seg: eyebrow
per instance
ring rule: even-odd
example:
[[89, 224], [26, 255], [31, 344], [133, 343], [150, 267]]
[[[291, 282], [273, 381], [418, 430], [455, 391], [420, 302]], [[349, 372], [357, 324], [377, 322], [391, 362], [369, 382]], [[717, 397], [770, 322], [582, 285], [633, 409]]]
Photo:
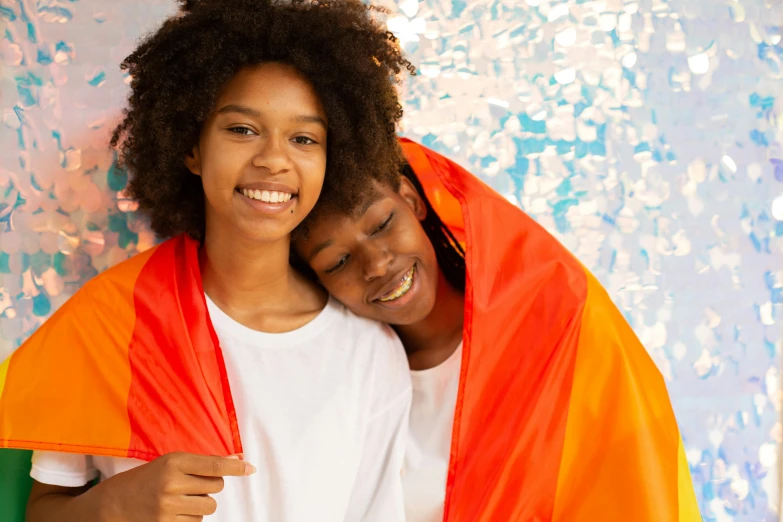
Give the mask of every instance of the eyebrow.
[[382, 195], [374, 191], [373, 191], [365, 198], [359, 210], [358, 216], [363, 216], [368, 210], [382, 199]]
[[237, 113], [245, 115], [251, 117], [260, 117], [261, 113], [257, 110], [249, 107], [238, 105], [233, 104], [229, 104], [220, 108], [217, 112], [219, 114]]
[[[365, 197], [363, 202], [359, 208], [359, 212], [354, 215], [360, 217], [364, 215], [370, 208], [381, 200], [382, 196], [377, 193], [371, 193], [369, 196]], [[308, 262], [313, 260], [320, 252], [334, 244], [334, 240], [328, 240], [322, 243], [321, 243], [315, 247], [308, 257]]]
[[334, 244], [334, 240], [328, 240], [320, 244], [315, 247], [308, 257], [308, 262], [315, 258], [319, 253], [330, 246]]
[[298, 115], [293, 118], [293, 122], [302, 123], [312, 123], [320, 125], [326, 130], [328, 129], [327, 123], [324, 119], [319, 116], [311, 115]]
[[[261, 112], [255, 109], [245, 106], [233, 104], [229, 104], [218, 109], [217, 113], [219, 114], [236, 113], [255, 118], [259, 118], [261, 116]], [[326, 121], [318, 115], [302, 115], [298, 115], [292, 118], [292, 121], [298, 123], [311, 123], [321, 125], [325, 130], [328, 129]]]

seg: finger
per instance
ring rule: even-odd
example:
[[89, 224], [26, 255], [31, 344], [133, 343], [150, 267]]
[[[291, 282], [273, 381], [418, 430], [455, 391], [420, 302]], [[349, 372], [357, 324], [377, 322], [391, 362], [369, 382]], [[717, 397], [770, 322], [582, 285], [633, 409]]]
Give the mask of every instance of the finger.
[[204, 517], [200, 516], [182, 515], [178, 515], [177, 517], [176, 515], [176, 521], [179, 522], [202, 522]]
[[[233, 454], [226, 457], [224, 458], [231, 459], [237, 459], [244, 460], [243, 454], [239, 453], [241, 454]], [[218, 457], [218, 455], [217, 455], [213, 455], [211, 456]]]
[[178, 515], [198, 516], [199, 517], [213, 515], [217, 509], [217, 503], [212, 497], [204, 495], [202, 496], [190, 496], [184, 495], [179, 498], [176, 511]]
[[210, 477], [191, 475], [180, 475], [180, 477], [171, 489], [172, 493], [180, 495], [207, 495], [219, 493], [224, 489], [224, 479], [221, 477]]
[[194, 455], [188, 455], [181, 460], [180, 465], [180, 471], [186, 474], [207, 477], [242, 476], [246, 476], [255, 473], [255, 467], [248, 463], [242, 460], [218, 457], [213, 457]]

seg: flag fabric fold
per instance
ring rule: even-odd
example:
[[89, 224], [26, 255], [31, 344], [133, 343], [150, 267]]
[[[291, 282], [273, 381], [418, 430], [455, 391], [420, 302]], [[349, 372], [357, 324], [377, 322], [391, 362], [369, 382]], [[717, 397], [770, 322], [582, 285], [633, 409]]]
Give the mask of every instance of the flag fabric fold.
[[[694, 522], [700, 519], [678, 429], [662, 376], [600, 284], [558, 241], [515, 206], [453, 162], [405, 138], [402, 149], [439, 215], [466, 247], [467, 275], [463, 356], [448, 476], [444, 521], [449, 522], [626, 522]], [[85, 285], [0, 366], [0, 447], [151, 459], [172, 451], [226, 456], [243, 453], [219, 342], [210, 323], [200, 278], [197, 243], [183, 236], [171, 239], [99, 275]]]
[[467, 276], [462, 366], [454, 424], [444, 520], [448, 522], [542, 521], [569, 522], [691, 522], [700, 520], [678, 429], [662, 376], [601, 285], [556, 239], [510, 202], [452, 161], [412, 141], [402, 139], [404, 153], [436, 211], [466, 249]]
[[226, 456], [242, 452], [235, 414], [219, 343], [210, 323], [198, 265], [198, 243], [182, 235], [165, 242], [110, 269], [89, 281], [0, 366], [0, 447], [137, 458], [147, 460], [174, 451]]

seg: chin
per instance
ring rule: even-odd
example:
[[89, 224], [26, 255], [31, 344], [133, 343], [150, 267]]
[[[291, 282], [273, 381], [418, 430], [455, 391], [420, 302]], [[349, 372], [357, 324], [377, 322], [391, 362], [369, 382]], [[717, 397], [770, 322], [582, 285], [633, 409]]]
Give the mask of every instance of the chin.
[[379, 320], [395, 326], [406, 326], [418, 323], [426, 319], [433, 309], [433, 306], [422, 306], [425, 304], [420, 302], [414, 304], [406, 309], [400, 310], [396, 313], [392, 314], [385, 312], [386, 317]]
[[289, 227], [282, 223], [266, 223], [262, 222], [253, 224], [245, 224], [241, 228], [243, 236], [250, 241], [260, 243], [270, 243], [279, 241], [288, 237], [293, 229], [293, 226]]

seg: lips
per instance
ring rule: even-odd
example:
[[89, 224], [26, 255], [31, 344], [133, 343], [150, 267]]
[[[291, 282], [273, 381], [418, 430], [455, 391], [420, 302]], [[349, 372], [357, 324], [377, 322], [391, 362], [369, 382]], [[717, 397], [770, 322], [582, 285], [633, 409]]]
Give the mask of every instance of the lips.
[[280, 192], [294, 195], [298, 194], [297, 190], [286, 184], [277, 182], [265, 181], [259, 181], [261, 182], [245, 183], [241, 184], [236, 187], [238, 191], [242, 192], [244, 190], [254, 190], [273, 192]]
[[241, 184], [236, 187], [235, 191], [248, 198], [267, 203], [283, 203], [297, 196], [297, 192], [294, 188], [282, 183], [266, 181]]
[[243, 195], [249, 198], [265, 202], [274, 203], [283, 203], [288, 201], [294, 196], [291, 193], [279, 191], [272, 191], [256, 189], [245, 189], [247, 188], [239, 190]]
[[295, 189], [285, 184], [273, 182], [264, 181], [237, 185], [234, 192], [239, 195], [253, 209], [264, 214], [278, 214], [289, 209], [294, 205], [298, 195]]
[[392, 302], [400, 298], [409, 292], [413, 285], [416, 269], [415, 263], [411, 268], [405, 271], [401, 276], [397, 277], [388, 285], [384, 288], [384, 292], [378, 297], [374, 301], [385, 303]]

